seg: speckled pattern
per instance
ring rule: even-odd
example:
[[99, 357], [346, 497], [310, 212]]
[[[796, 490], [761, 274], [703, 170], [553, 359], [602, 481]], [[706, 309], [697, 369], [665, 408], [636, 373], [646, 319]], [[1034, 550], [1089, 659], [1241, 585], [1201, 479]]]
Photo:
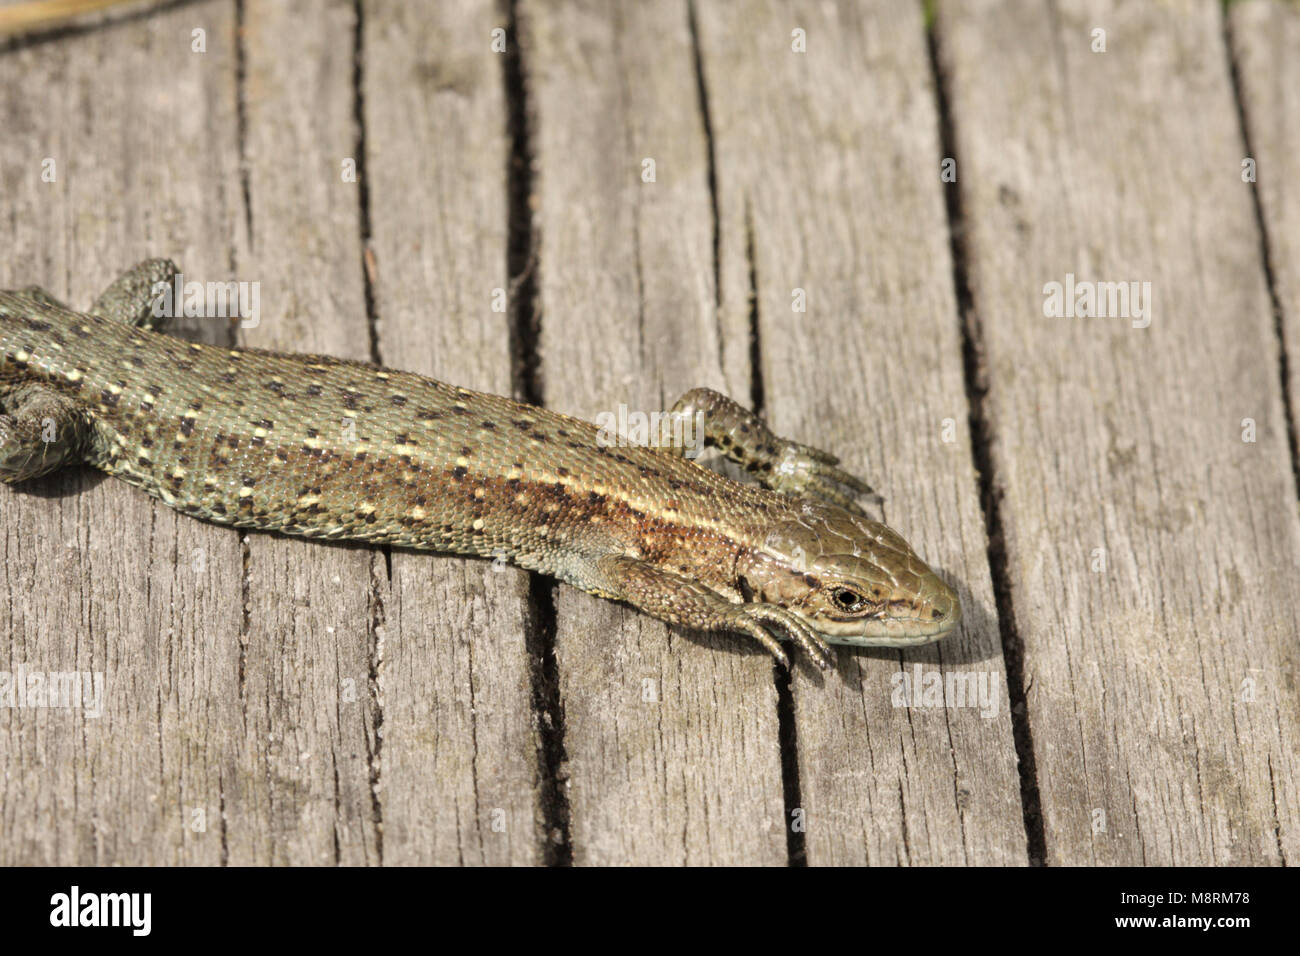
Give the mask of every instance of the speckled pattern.
[[[332, 358], [193, 344], [140, 326], [150, 280], [175, 268], [155, 259], [120, 278], [87, 314], [71, 311], [37, 289], [0, 294], [0, 478], [13, 483], [78, 460], [120, 477], [188, 515], [237, 527], [509, 559], [603, 596], [623, 599], [664, 620], [700, 628], [743, 630], [785, 659], [772, 635], [795, 638], [820, 664], [830, 663], [824, 642], [920, 644], [950, 631], [961, 615], [956, 597], [893, 531], [845, 508], [733, 481], [679, 455], [640, 446], [603, 447], [595, 424], [408, 373]], [[863, 488], [822, 453], [773, 437], [760, 422], [717, 393], [695, 389], [678, 407], [706, 411], [707, 435], [769, 484], [846, 503], [827, 478]]]

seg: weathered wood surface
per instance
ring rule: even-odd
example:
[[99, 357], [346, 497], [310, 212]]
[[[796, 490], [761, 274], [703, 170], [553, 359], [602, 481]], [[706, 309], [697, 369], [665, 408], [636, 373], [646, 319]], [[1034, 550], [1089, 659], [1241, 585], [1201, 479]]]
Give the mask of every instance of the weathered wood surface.
[[[1300, 531], [1279, 386], [1277, 348], [1250, 189], [1239, 177], [1244, 147], [1232, 88], [1219, 3], [1063, 4], [1033, 9], [1012, 3], [941, 4], [937, 24], [940, 61], [949, 75], [973, 305], [985, 348], [994, 481], [999, 492], [1015, 630], [1023, 644], [1028, 706], [1048, 863], [1251, 864], [1295, 860], [1300, 846], [1300, 716], [1295, 704], [1300, 625], [1295, 600]], [[1047, 318], [1043, 285], [1077, 279], [1150, 282], [1151, 326], [1136, 329], [1129, 318]], [[1108, 52], [1091, 53], [1092, 30], [1105, 28]], [[1246, 418], [1257, 422], [1257, 441], [1242, 440]]]
[[1294, 413], [1300, 406], [1300, 54], [1300, 6], [1275, 0], [1248, 0], [1230, 6], [1230, 36], [1240, 91], [1240, 103], [1256, 175], [1256, 186], [1267, 246], [1271, 283], [1287, 361], [1286, 375], [1292, 426], [1291, 447], [1293, 466], [1300, 475], [1300, 461], [1297, 456]]
[[[512, 388], [509, 314], [492, 310], [496, 290], [507, 290], [507, 193], [502, 187], [509, 157], [500, 57], [489, 50], [488, 38], [502, 22], [491, 2], [468, 0], [435, 6], [381, 3], [365, 7], [364, 92], [369, 216], [376, 267], [375, 293], [378, 353], [383, 362], [479, 389], [508, 395]], [[382, 689], [382, 746], [379, 763], [385, 863], [536, 863], [546, 858], [545, 845], [552, 839], [541, 818], [538, 748], [525, 629], [531, 627], [526, 574], [503, 564], [396, 551], [392, 556], [379, 684]]]
[[[543, 394], [550, 407], [587, 418], [625, 406], [635, 413], [663, 411], [694, 384], [744, 395], [747, 385], [745, 317], [724, 326], [716, 323], [708, 146], [696, 88], [689, 26], [683, 4], [626, 4], [614, 15], [604, 5], [537, 3], [527, 6], [530, 74], [537, 116], [538, 220], [543, 246], [540, 291]], [[556, 649], [564, 707], [572, 842], [575, 863], [780, 863], [787, 857], [777, 713], [771, 661], [765, 652], [730, 635], [687, 635], [625, 608], [564, 588], [557, 593]], [[654, 162], [654, 182], [643, 181], [644, 160]]]
[[[244, 783], [229, 806], [247, 826], [231, 833], [231, 862], [361, 863], [378, 860], [379, 834], [371, 790], [377, 726], [368, 677], [376, 665], [378, 636], [372, 631], [383, 559], [371, 549], [345, 546], [318, 548], [306, 541], [267, 535], [246, 535], [246, 623], [244, 641]], [[341, 163], [356, 147], [350, 61], [354, 31], [352, 5], [268, 2], [249, 2], [243, 29], [246, 117], [247, 249], [240, 249], [236, 271], [261, 280], [264, 308], [258, 325], [241, 330], [242, 344], [260, 348], [301, 350], [364, 360], [370, 356], [360, 241], [358, 186], [343, 180]]]
[[[218, 863], [227, 858], [223, 802], [241, 782], [239, 748], [246, 717], [240, 690], [242, 560], [238, 535], [182, 517], [131, 489], [82, 470], [49, 475], [25, 494], [0, 489], [3, 565], [0, 604], [4, 670], [104, 672], [104, 713], [92, 719], [81, 709], [4, 709], [0, 754], [0, 863]], [[195, 272], [228, 273], [239, 218], [238, 151], [210, 145], [237, 143], [234, 20], [228, 4], [206, 4], [111, 28], [33, 44], [0, 54], [0, 109], [16, 135], [0, 137], [8, 240], [0, 286], [39, 284], [83, 309], [126, 262], [169, 251]], [[190, 29], [206, 26], [209, 53], [190, 53]], [[249, 819], [243, 837], [269, 843], [277, 836]], [[221, 342], [227, 331], [208, 323], [191, 331]], [[53, 160], [55, 182], [42, 181], [42, 161]]]
[[[868, 476], [885, 498], [885, 517], [961, 587], [967, 623], [940, 646], [907, 652], [841, 650], [838, 672], [822, 677], [804, 661], [792, 686], [808, 863], [1026, 863], [1027, 859], [1008, 703], [969, 437], [960, 340], [939, 163], [938, 121], [919, 6], [883, 3], [818, 6], [792, 12], [773, 2], [743, 7], [700, 4], [700, 37], [717, 153], [723, 315], [727, 323], [745, 322], [754, 282], [765, 410], [776, 431], [835, 451], [853, 472]], [[901, 708], [893, 705], [893, 675], [920, 666], [925, 670], [983, 672], [996, 692], [987, 715], [974, 708]], [[807, 53], [792, 51], [794, 28], [806, 31]], [[807, 312], [794, 310], [795, 289], [806, 295]]]
[[[40, 283], [79, 306], [135, 258], [172, 254], [191, 278], [259, 281], [263, 315], [253, 330], [191, 319], [187, 335], [374, 359], [486, 390], [536, 396], [566, 413], [662, 409], [700, 383], [760, 402], [779, 432], [833, 449], [884, 493], [884, 515], [960, 587], [967, 620], [944, 644], [908, 653], [842, 651], [836, 672], [780, 674], [739, 636], [692, 634], [488, 562], [243, 535], [181, 517], [122, 484], [75, 471], [0, 494], [0, 669], [106, 671], [105, 712], [0, 708], [0, 863], [901, 863], [1276, 862], [1297, 857], [1296, 613], [1292, 605], [1300, 539], [1270, 291], [1290, 343], [1297, 333], [1296, 13], [1268, 0], [1246, 0], [1224, 18], [1216, 3], [1109, 6], [941, 3], [934, 42], [947, 96], [940, 99], [919, 4], [521, 3], [513, 66], [492, 44], [511, 12], [492, 0], [416, 5], [211, 0], [0, 45], [0, 173], [11, 238], [0, 287]], [[1071, 272], [1082, 278], [1152, 281], [1153, 323], [1043, 317], [1042, 286]], [[894, 674], [922, 672], [995, 678], [995, 709], [893, 706]], [[523, 277], [510, 275], [511, 219], [537, 242]], [[1241, 183], [1243, 115], [1261, 182]], [[946, 190], [958, 190], [956, 259], [951, 255]], [[960, 181], [939, 179], [948, 128]], [[1089, 53], [1093, 27], [1108, 29], [1108, 53]], [[1241, 442], [1242, 418], [1258, 422], [1258, 441]]]

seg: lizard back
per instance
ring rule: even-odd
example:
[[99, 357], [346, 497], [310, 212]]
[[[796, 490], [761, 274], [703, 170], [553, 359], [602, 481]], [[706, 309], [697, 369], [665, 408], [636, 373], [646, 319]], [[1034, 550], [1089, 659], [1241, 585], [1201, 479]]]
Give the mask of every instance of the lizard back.
[[224, 524], [312, 537], [362, 540], [430, 550], [511, 557], [522, 566], [573, 579], [566, 566], [585, 556], [620, 553], [720, 580], [719, 555], [736, 555], [765, 520], [788, 512], [788, 498], [765, 489], [741, 484], [683, 458], [638, 445], [608, 445], [597, 426], [562, 414], [408, 373], [336, 358], [209, 346], [9, 295], [0, 298], [0, 392], [40, 381], [72, 399], [93, 427], [83, 458], [89, 463], [142, 488], [184, 513]]

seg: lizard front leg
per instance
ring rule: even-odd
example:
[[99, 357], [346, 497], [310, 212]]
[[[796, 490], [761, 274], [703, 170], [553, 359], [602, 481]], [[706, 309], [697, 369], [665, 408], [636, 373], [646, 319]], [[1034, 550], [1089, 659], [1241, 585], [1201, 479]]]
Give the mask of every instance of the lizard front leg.
[[[824, 451], [776, 436], [757, 415], [716, 390], [700, 387], [687, 392], [673, 405], [672, 414], [679, 417], [702, 417], [705, 443], [718, 447], [729, 458], [742, 466], [764, 486], [783, 493], [821, 498], [858, 514], [864, 513], [853, 497], [836, 486], [841, 485], [878, 503], [880, 498], [867, 483], [838, 467], [838, 459]], [[660, 441], [663, 450], [683, 457], [688, 446], [675, 434]]]
[[49, 387], [34, 382], [17, 386], [0, 396], [0, 482], [13, 483], [34, 478], [68, 464], [80, 462], [88, 431], [88, 426], [76, 403]]
[[743, 633], [755, 639], [785, 666], [789, 667], [789, 659], [777, 640], [777, 636], [788, 637], [804, 649], [816, 665], [823, 670], [833, 666], [833, 655], [826, 641], [803, 620], [779, 605], [763, 603], [735, 603], [695, 581], [625, 555], [612, 555], [595, 562], [597, 581], [583, 582], [588, 589], [627, 603], [650, 615], [673, 624], [708, 631], [733, 631]]

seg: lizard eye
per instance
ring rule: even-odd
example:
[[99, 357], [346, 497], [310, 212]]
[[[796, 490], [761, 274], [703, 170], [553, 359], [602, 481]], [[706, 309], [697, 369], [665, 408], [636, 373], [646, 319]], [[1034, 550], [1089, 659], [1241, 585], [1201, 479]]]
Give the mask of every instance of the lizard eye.
[[840, 587], [834, 589], [831, 594], [831, 599], [838, 609], [847, 612], [855, 612], [862, 609], [866, 602], [865, 597], [850, 588]]

